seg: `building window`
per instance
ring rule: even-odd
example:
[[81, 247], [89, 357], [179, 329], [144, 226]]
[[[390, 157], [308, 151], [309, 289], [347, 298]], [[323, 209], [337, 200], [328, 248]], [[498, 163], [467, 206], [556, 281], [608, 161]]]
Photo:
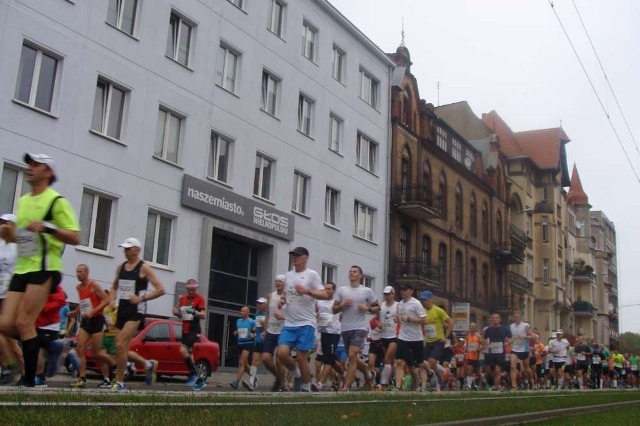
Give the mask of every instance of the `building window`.
[[411, 166], [411, 162], [410, 153], [409, 149], [405, 146], [402, 153], [400, 175], [400, 179], [401, 197], [402, 201], [406, 201], [410, 195], [409, 196], [411, 181], [410, 170]]
[[216, 84], [228, 91], [234, 93], [236, 92], [236, 86], [240, 53], [221, 43], [219, 50], [218, 64], [216, 72]]
[[378, 144], [363, 134], [358, 131], [357, 138], [356, 153], [358, 166], [363, 168], [370, 172], [375, 174], [377, 167], [377, 156]]
[[20, 169], [9, 167], [5, 164], [0, 182], [0, 211], [2, 214], [16, 211], [17, 203], [20, 197], [30, 191], [31, 187], [26, 178], [26, 173]]
[[362, 285], [365, 287], [369, 288], [373, 288], [373, 287], [375, 283], [375, 278], [371, 276], [367, 275], [364, 275], [362, 279]]
[[449, 150], [448, 149], [447, 144], [447, 133], [445, 129], [439, 126], [438, 126], [436, 130], [436, 142], [438, 147], [445, 151]]
[[39, 48], [23, 44], [22, 49], [15, 95], [15, 99], [30, 106], [46, 112], [51, 112], [58, 76], [58, 71], [59, 59]]
[[272, 4], [271, 9], [270, 18], [268, 26], [269, 31], [270, 31], [279, 37], [283, 37], [285, 14], [286, 8], [286, 4], [279, 0], [272, 0]]
[[182, 128], [184, 118], [160, 106], [158, 113], [157, 134], [154, 155], [157, 157], [176, 164], [178, 163]]
[[489, 288], [489, 271], [487, 263], [483, 263], [482, 268], [482, 293], [478, 296], [481, 298], [488, 298]]
[[137, 4], [137, 0], [109, 0], [107, 19], [107, 23], [124, 32], [130, 35], [133, 35], [135, 23]]
[[408, 227], [404, 226], [400, 227], [399, 250], [399, 256], [402, 261], [408, 261], [409, 245], [409, 237], [410, 239], [409, 232], [410, 234]]
[[210, 150], [207, 171], [207, 177], [220, 182], [228, 183], [228, 176], [230, 161], [230, 149], [233, 142], [212, 131], [210, 139]]
[[310, 137], [313, 123], [312, 120], [315, 103], [312, 99], [300, 93], [298, 103], [298, 131]]
[[244, 10], [244, 0], [228, 0], [229, 2], [238, 8], [242, 10], [243, 8]]
[[360, 97], [367, 103], [376, 109], [378, 106], [378, 98], [379, 82], [369, 73], [365, 70], [361, 68], [360, 71], [361, 82]]
[[461, 142], [455, 138], [453, 138], [452, 141], [452, 155], [455, 160], [459, 162], [462, 162], [462, 149]]
[[303, 22], [302, 43], [302, 55], [314, 63], [316, 60], [316, 49], [318, 33], [318, 30], [309, 23], [305, 21]]
[[505, 241], [503, 237], [503, 224], [502, 215], [500, 211], [498, 211], [496, 217], [496, 241], [502, 243], [506, 242]]
[[533, 283], [534, 281], [534, 264], [533, 257], [529, 255], [527, 255], [527, 277], [528, 281]]
[[458, 230], [462, 230], [463, 226], [463, 200], [462, 189], [460, 185], [458, 184], [455, 191], [455, 225]]
[[543, 217], [542, 220], [542, 238], [543, 242], [548, 242], [549, 232], [548, 219], [545, 217]]
[[439, 181], [439, 195], [441, 198], [441, 210], [444, 218], [446, 219], [448, 215], [448, 193], [446, 179], [444, 173], [441, 173]]
[[421, 261], [422, 259], [423, 273], [426, 274], [431, 266], [431, 240], [429, 236], [423, 236], [422, 241], [422, 252], [421, 257], [422, 255]]
[[80, 245], [103, 251], [109, 250], [109, 241], [110, 225], [112, 213], [113, 199], [85, 190], [82, 196], [81, 208], [79, 221], [81, 229], [80, 240]]
[[340, 153], [342, 136], [343, 132], [343, 120], [339, 117], [330, 112], [329, 145], [329, 149], [334, 152]]
[[471, 196], [469, 210], [470, 208], [470, 223], [469, 223], [471, 235], [474, 237], [478, 237], [477, 211], [477, 209], [475, 196], [472, 192]]
[[473, 298], [477, 298], [478, 290], [477, 286], [478, 282], [477, 277], [477, 262], [475, 258], [471, 258], [470, 261], [469, 277], [470, 287], [470, 296]]
[[346, 52], [334, 44], [333, 49], [332, 74], [333, 78], [341, 83], [345, 83], [346, 71]]
[[337, 266], [329, 263], [323, 262], [322, 265], [321, 277], [323, 283], [331, 282], [336, 283], [337, 281]]
[[126, 90], [102, 78], [98, 78], [94, 103], [92, 122], [91, 129], [100, 134], [117, 140], [121, 139], [124, 115], [125, 101], [127, 94]]
[[269, 200], [271, 194], [270, 190], [271, 186], [272, 171], [273, 161], [260, 154], [256, 154], [256, 159], [254, 179], [254, 185], [253, 194], [261, 198]]
[[169, 265], [169, 253], [172, 236], [172, 226], [173, 218], [151, 210], [148, 212], [144, 248], [144, 255], [143, 259], [150, 262], [162, 265]]
[[339, 210], [339, 204], [340, 192], [337, 190], [328, 186], [327, 185], [325, 195], [325, 215], [324, 222], [329, 225], [334, 226], [338, 226]]
[[422, 182], [423, 200], [429, 202], [431, 201], [432, 195], [432, 187], [431, 172], [429, 164], [425, 161], [423, 164], [422, 175]]
[[172, 12], [170, 16], [166, 49], [166, 56], [185, 66], [189, 65], [190, 48], [192, 43], [191, 37], [194, 24], [186, 21], [183, 17], [174, 12]]
[[457, 251], [455, 255], [455, 282], [454, 284], [457, 292], [460, 296], [464, 297], [464, 285], [463, 262], [463, 256], [461, 252]]
[[280, 80], [267, 71], [263, 69], [262, 80], [262, 100], [261, 109], [275, 117], [277, 114], [279, 93], [280, 89]]
[[545, 284], [549, 284], [550, 271], [549, 270], [550, 266], [550, 262], [549, 259], [543, 259], [543, 283]]
[[489, 241], [489, 221], [488, 210], [486, 202], [484, 202], [482, 208], [481, 224], [482, 230], [482, 236], [483, 242], [488, 243]]
[[306, 214], [308, 210], [308, 206], [310, 183], [310, 178], [298, 171], [295, 171], [294, 174], [293, 189], [292, 206], [292, 210], [297, 213]]
[[359, 237], [369, 241], [374, 241], [374, 231], [375, 209], [365, 204], [355, 200], [354, 207], [354, 234]]
[[444, 243], [440, 243], [438, 249], [438, 271], [441, 279], [445, 280], [447, 272], [447, 248]]

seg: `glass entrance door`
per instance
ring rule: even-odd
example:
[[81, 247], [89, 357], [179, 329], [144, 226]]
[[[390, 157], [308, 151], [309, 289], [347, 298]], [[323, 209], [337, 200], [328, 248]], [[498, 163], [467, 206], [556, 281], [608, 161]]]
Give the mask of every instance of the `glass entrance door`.
[[241, 317], [237, 312], [221, 310], [209, 310], [208, 317], [208, 339], [218, 342], [220, 349], [220, 367], [227, 369], [237, 369], [239, 361], [239, 354], [237, 346], [237, 339], [233, 333], [236, 328], [236, 320]]

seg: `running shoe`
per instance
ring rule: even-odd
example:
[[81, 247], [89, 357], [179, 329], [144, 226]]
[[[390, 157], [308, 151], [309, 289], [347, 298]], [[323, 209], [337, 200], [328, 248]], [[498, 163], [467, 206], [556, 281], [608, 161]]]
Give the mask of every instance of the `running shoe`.
[[45, 388], [47, 387], [47, 383], [46, 378], [40, 376], [36, 376], [35, 381], [35, 387], [38, 388]]
[[199, 391], [206, 387], [207, 385], [206, 381], [200, 378], [192, 388], [193, 391]]
[[126, 391], [126, 387], [125, 384], [118, 383], [114, 383], [111, 389], [116, 392], [122, 392]]
[[146, 373], [145, 382], [148, 385], [156, 384], [157, 376], [158, 360], [150, 360], [148, 361], [152, 364], [150, 366], [148, 365], [146, 369]]
[[294, 377], [293, 382], [293, 391], [295, 392], [299, 392], [301, 391], [302, 383], [302, 378], [300, 377]]
[[228, 384], [235, 390], [237, 390], [239, 386], [239, 382], [237, 379], [233, 381]]
[[105, 389], [110, 389], [112, 386], [113, 385], [111, 381], [106, 379], [102, 379], [104, 380], [99, 384], [98, 383], [98, 388]]
[[321, 387], [318, 383], [314, 382], [312, 382], [311, 385], [311, 391], [314, 392], [319, 392], [321, 391]]
[[244, 379], [242, 382], [242, 386], [249, 390], [249, 391], [253, 391], [255, 390], [255, 386], [252, 384], [252, 380], [250, 376], [249, 378]]
[[86, 388], [86, 378], [79, 377], [77, 380], [71, 383], [71, 387], [76, 388]]
[[270, 390], [272, 391], [270, 392], [279, 392], [281, 387], [279, 382], [276, 380], [273, 384]]
[[185, 384], [188, 387], [195, 386], [198, 381], [198, 376], [194, 374], [190, 376]]

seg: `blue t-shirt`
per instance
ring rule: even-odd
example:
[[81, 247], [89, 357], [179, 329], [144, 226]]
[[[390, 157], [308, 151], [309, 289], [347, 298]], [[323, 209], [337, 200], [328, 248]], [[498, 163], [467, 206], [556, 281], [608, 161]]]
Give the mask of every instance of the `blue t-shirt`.
[[257, 311], [255, 317], [255, 336], [254, 343], [259, 344], [264, 342], [263, 337], [262, 339], [262, 334], [264, 330], [264, 323], [266, 318], [267, 312], [265, 311]]
[[68, 305], [66, 305], [61, 308], [59, 312], [60, 316], [60, 332], [66, 331], [67, 325], [68, 315], [70, 311], [70, 309]]
[[250, 333], [254, 333], [255, 321], [253, 318], [248, 318], [245, 320], [239, 317], [236, 322], [237, 337], [237, 341], [238, 345], [249, 345], [253, 344], [253, 338], [248, 337]]

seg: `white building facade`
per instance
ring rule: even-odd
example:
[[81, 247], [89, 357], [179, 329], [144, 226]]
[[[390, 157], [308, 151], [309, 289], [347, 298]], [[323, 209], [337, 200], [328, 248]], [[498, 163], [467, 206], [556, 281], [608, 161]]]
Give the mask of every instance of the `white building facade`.
[[[274, 276], [289, 269], [288, 250], [301, 245], [310, 249], [310, 267], [340, 285], [346, 283], [349, 266], [359, 264], [377, 295], [386, 283], [387, 169], [389, 150], [389, 83], [393, 62], [325, 0], [235, 0], [137, 0], [79, 1], [61, 0], [0, 0], [0, 168], [0, 211], [13, 211], [17, 199], [27, 188], [22, 159], [24, 152], [45, 153], [55, 158], [59, 181], [53, 186], [73, 204], [82, 226], [82, 244], [65, 250], [63, 285], [71, 301], [76, 301], [74, 266], [86, 262], [93, 278], [108, 288], [117, 264], [125, 261], [118, 244], [131, 235], [143, 242], [144, 258], [154, 267], [168, 294], [149, 303], [148, 313], [169, 316], [182, 282], [195, 277], [208, 304], [207, 335], [227, 346], [229, 326], [242, 305], [255, 306], [255, 300], [271, 291]], [[232, 366], [234, 360], [222, 360], [222, 366]]]

